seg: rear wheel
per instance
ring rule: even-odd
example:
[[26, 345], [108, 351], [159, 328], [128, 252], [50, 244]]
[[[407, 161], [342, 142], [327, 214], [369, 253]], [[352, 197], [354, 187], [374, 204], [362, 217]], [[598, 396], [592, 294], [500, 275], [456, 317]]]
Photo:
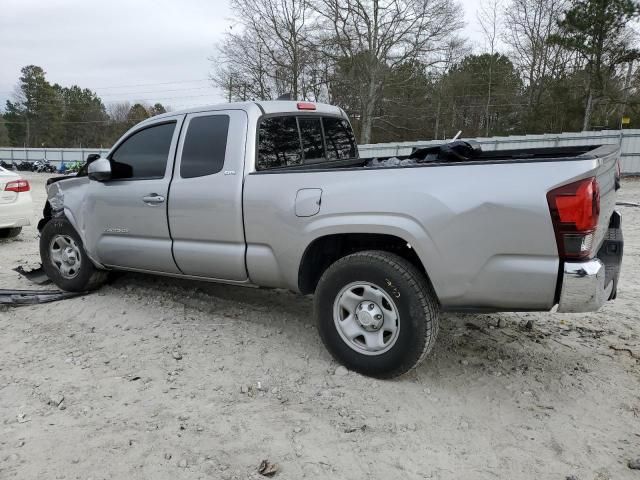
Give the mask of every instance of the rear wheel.
[[401, 375], [414, 368], [423, 360], [432, 348], [438, 331], [439, 305], [424, 274], [408, 261], [398, 255], [383, 251], [363, 251], [344, 257], [329, 267], [320, 280], [315, 295], [315, 313], [320, 335], [326, 347], [337, 360], [349, 368], [364, 374], [381, 378], [389, 378]]
[[71, 224], [65, 219], [53, 219], [46, 224], [41, 232], [40, 245], [40, 252], [43, 268], [50, 279], [63, 290], [77, 292], [93, 290], [102, 285], [107, 277], [107, 272], [96, 268], [86, 254], [81, 239]]
[[16, 227], [14, 228], [10, 228], [0, 229], [0, 238], [11, 238], [16, 237], [21, 233], [22, 229], [22, 227]]

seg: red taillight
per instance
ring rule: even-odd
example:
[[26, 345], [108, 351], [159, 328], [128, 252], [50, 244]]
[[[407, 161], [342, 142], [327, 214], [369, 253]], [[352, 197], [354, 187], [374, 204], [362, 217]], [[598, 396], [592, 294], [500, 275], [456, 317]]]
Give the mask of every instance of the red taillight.
[[316, 106], [314, 103], [308, 102], [298, 102], [297, 105], [298, 110], [309, 110], [314, 111], [316, 110]]
[[554, 227], [559, 254], [562, 258], [579, 259], [591, 256], [594, 236], [597, 228], [600, 210], [600, 200], [599, 187], [595, 178], [589, 178], [559, 187], [547, 193], [547, 198]]
[[18, 180], [9, 182], [5, 185], [5, 191], [10, 191], [18, 193], [22, 192], [26, 192], [30, 190], [30, 185], [28, 181], [22, 179]]

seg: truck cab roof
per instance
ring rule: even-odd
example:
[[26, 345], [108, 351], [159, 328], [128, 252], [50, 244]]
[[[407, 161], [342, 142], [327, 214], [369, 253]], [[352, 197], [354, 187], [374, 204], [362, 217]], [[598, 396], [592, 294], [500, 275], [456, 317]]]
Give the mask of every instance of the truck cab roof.
[[311, 114], [316, 113], [338, 116], [348, 119], [346, 113], [340, 108], [332, 105], [321, 103], [301, 101], [274, 100], [272, 101], [259, 101], [237, 102], [224, 103], [194, 107], [177, 111], [172, 111], [152, 117], [142, 123], [155, 122], [164, 118], [171, 118], [180, 115], [210, 111], [225, 110], [233, 109], [256, 113], [257, 115], [285, 113], [307, 113]]

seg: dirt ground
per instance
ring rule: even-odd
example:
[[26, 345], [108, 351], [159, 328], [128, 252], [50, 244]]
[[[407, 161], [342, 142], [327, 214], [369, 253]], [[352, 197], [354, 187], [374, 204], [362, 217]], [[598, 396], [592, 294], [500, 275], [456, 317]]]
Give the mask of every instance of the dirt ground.
[[[312, 299], [285, 292], [232, 287], [131, 274], [121, 275], [96, 293], [47, 305], [0, 309], [0, 479], [231, 479], [262, 478], [256, 469], [264, 458], [280, 466], [275, 478], [386, 479], [543, 479], [640, 479], [640, 471], [628, 468], [628, 461], [640, 456], [640, 208], [620, 207], [627, 241], [618, 299], [595, 314], [540, 314], [444, 315], [436, 350], [418, 370], [394, 381], [378, 381], [352, 373], [336, 375], [337, 365], [322, 346], [312, 321]], [[16, 240], [0, 241], [0, 288], [33, 288], [31, 284], [11, 269], [39, 263], [36, 225], [45, 198], [44, 175], [29, 174], [35, 199], [33, 222]], [[640, 180], [625, 180], [621, 200], [640, 202]]]

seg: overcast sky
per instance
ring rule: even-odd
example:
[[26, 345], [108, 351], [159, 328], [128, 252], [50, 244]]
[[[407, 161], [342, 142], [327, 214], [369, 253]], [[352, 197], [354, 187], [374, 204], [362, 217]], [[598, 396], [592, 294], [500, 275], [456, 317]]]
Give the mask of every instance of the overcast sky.
[[[176, 109], [222, 101], [222, 95], [208, 80], [211, 64], [210, 59], [216, 42], [232, 22], [232, 13], [226, 0], [0, 0], [0, 100], [2, 107], [15, 89], [21, 67], [31, 64], [41, 66], [47, 73], [48, 81], [66, 86], [74, 84], [96, 91], [105, 103], [120, 101], [159, 101]], [[479, 35], [476, 19], [477, 0], [462, 0], [467, 24], [464, 35], [477, 39]]]

